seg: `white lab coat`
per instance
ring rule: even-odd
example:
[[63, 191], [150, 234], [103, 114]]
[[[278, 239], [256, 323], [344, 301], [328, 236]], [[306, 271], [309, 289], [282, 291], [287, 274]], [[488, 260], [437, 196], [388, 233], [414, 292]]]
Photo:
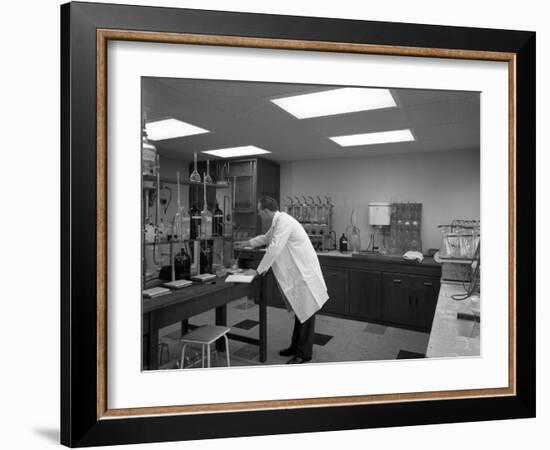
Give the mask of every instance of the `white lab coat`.
[[317, 255], [302, 225], [286, 213], [277, 211], [274, 216], [272, 225], [265, 235], [261, 235], [251, 239], [250, 244], [254, 247], [267, 245], [266, 252], [257, 269], [258, 273], [264, 273], [271, 267], [282, 291], [299, 321], [303, 323], [321, 308], [328, 298], [328, 294]]

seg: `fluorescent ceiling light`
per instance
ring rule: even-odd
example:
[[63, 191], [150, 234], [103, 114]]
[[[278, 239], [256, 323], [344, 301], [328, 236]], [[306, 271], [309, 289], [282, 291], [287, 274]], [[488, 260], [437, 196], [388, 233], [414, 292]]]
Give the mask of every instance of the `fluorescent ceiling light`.
[[377, 109], [397, 106], [391, 92], [387, 89], [363, 88], [339, 88], [336, 89], [270, 100], [274, 103], [294, 116], [300, 119], [332, 115]]
[[272, 152], [250, 145], [249, 146], [245, 146], [204, 151], [201, 151], [201, 153], [217, 156], [223, 158], [227, 158], [241, 156], [248, 156], [270, 153]]
[[413, 141], [415, 140], [410, 129], [402, 129], [404, 130], [399, 130], [380, 132], [367, 133], [350, 135], [334, 137], [330, 137], [331, 140], [344, 147], [366, 145]]
[[149, 140], [157, 141], [200, 134], [208, 133], [209, 131], [176, 119], [171, 118], [167, 119], [146, 123], [146, 130]]

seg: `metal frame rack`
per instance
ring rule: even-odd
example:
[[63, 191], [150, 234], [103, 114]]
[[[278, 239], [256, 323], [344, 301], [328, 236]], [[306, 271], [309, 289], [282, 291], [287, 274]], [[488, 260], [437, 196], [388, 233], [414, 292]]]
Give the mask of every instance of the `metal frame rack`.
[[332, 218], [333, 206], [330, 197], [325, 196], [323, 201], [320, 196], [316, 196], [317, 202], [312, 196], [301, 196], [302, 201], [298, 196], [291, 197], [287, 196], [288, 201], [285, 205], [286, 212], [302, 224], [316, 251], [327, 251], [332, 249], [336, 244], [336, 237], [332, 228]]

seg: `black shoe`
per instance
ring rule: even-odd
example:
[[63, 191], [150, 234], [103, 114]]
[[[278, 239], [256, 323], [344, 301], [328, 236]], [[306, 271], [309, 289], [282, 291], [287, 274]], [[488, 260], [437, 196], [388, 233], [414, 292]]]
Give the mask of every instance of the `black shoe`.
[[312, 358], [303, 358], [297, 355], [295, 356], [289, 360], [288, 360], [286, 364], [300, 364], [305, 363], [311, 361]]
[[292, 356], [296, 355], [297, 351], [297, 350], [294, 349], [290, 347], [290, 348], [285, 349], [280, 351], [279, 354], [281, 356]]

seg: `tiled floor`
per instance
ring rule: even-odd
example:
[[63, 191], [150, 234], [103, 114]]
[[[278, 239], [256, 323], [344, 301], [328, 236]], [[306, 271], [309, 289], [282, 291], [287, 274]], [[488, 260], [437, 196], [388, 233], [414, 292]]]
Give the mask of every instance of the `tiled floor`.
[[[400, 359], [409, 358], [423, 358], [427, 347], [429, 335], [425, 333], [395, 328], [372, 323], [336, 318], [320, 314], [316, 317], [315, 340], [312, 363]], [[289, 357], [281, 357], [277, 352], [289, 346], [294, 322], [293, 316], [287, 311], [283, 309], [268, 307], [268, 324], [267, 329], [268, 337], [267, 360], [264, 364], [285, 364]], [[257, 338], [259, 330], [258, 313], [258, 306], [248, 300], [242, 299], [228, 304], [228, 323], [233, 334]], [[160, 368], [173, 368], [180, 357], [181, 347], [179, 341], [180, 331], [178, 323], [162, 330], [160, 341], [167, 344], [169, 348], [169, 356], [164, 352]], [[231, 364], [235, 366], [254, 365], [260, 364], [258, 346], [230, 340]], [[200, 356], [200, 347], [188, 348], [186, 355], [186, 365], [193, 367], [201, 367]], [[215, 314], [213, 310], [191, 318], [190, 322], [194, 325], [215, 324]], [[220, 366], [225, 365], [225, 354], [216, 355], [214, 351], [212, 366], [217, 366], [217, 358]]]

